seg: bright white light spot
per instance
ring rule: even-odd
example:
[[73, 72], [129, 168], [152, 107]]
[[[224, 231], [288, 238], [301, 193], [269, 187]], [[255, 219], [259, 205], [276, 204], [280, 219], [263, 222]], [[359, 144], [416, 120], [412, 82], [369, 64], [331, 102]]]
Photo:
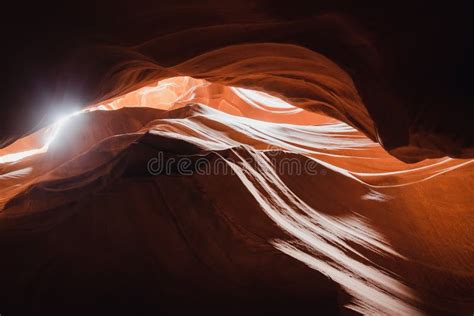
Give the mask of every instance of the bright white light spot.
[[49, 127], [48, 136], [45, 143], [44, 147], [46, 147], [46, 148], [45, 152], [57, 137], [58, 137], [59, 133], [63, 127], [66, 122], [73, 117], [83, 113], [85, 111], [77, 111], [68, 115], [64, 115], [60, 116], [58, 120], [57, 120]]
[[8, 154], [0, 156], [0, 164], [5, 163], [17, 162], [27, 157], [47, 152], [50, 146], [58, 136], [65, 123], [70, 119], [75, 116], [83, 113], [88, 110], [80, 110], [82, 111], [77, 111], [68, 115], [64, 115], [59, 117], [54, 123], [47, 127], [44, 132], [46, 136], [46, 141], [42, 147], [25, 151]]

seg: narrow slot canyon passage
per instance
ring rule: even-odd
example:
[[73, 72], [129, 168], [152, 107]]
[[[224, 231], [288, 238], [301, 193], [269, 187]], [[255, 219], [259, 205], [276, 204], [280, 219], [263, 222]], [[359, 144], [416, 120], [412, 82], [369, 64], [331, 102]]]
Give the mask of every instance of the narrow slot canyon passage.
[[[13, 69], [0, 119], [0, 315], [198, 315], [471, 315], [474, 310], [474, 223], [472, 201], [474, 194], [474, 154], [466, 107], [471, 100], [463, 80], [467, 65], [467, 11], [413, 3], [424, 15], [405, 10], [403, 4], [355, 5], [345, 1], [305, 3], [258, 0], [223, 3], [166, 0], [161, 3], [98, 3], [93, 14], [89, 7], [69, 9], [58, 6], [56, 21], [39, 7], [36, 14], [26, 12], [35, 40], [17, 31], [18, 51], [11, 64]], [[448, 24], [445, 31], [434, 21], [442, 11]], [[51, 19], [36, 22], [35, 15]]]

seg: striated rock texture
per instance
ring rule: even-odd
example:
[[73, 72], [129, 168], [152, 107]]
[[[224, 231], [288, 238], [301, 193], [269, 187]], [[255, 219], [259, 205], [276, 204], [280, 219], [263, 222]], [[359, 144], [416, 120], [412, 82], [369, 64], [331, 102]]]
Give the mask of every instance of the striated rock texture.
[[287, 1], [118, 1], [113, 2], [58, 4], [39, 3], [6, 10], [3, 41], [8, 58], [2, 58], [7, 84], [3, 87], [0, 126], [0, 309], [1, 315], [178, 314], [292, 315], [297, 314], [472, 314], [474, 310], [474, 245], [472, 202], [474, 178], [472, 129], [468, 109], [473, 99], [468, 82], [471, 72], [472, 2], [443, 6], [431, 3], [366, 5], [344, 1], [319, 2]]
[[23, 15], [14, 22], [23, 24], [26, 20], [31, 26], [24, 35], [19, 30], [5, 37], [15, 53], [12, 61], [6, 64], [12, 69], [2, 109], [1, 142], [4, 146], [52, 121], [60, 113], [108, 99], [161, 79], [182, 75], [205, 79], [212, 82], [264, 91], [288, 101], [297, 106], [334, 117], [358, 129], [371, 139], [378, 142], [395, 157], [407, 162], [415, 162], [426, 158], [447, 156], [465, 158], [472, 157], [473, 140], [469, 117], [465, 113], [472, 103], [472, 91], [468, 82], [472, 68], [470, 57], [472, 50], [472, 2], [449, 7], [421, 2], [407, 6], [401, 4], [359, 5], [348, 1], [296, 2], [259, 0], [230, 2], [214, 1], [173, 1], [147, 2], [117, 1], [91, 5], [85, 3], [65, 9], [60, 5], [48, 6], [44, 4], [21, 11]]
[[266, 94], [185, 77], [178, 77], [159, 82], [78, 112], [0, 150], [0, 251], [6, 255], [2, 257], [0, 301], [4, 311], [10, 314], [158, 313], [167, 314], [197, 313], [220, 314], [286, 314], [309, 312], [328, 314], [470, 314], [473, 309], [474, 266], [472, 204], [474, 169], [471, 159], [442, 158], [407, 164], [391, 156], [378, 144], [345, 123], [301, 109]]

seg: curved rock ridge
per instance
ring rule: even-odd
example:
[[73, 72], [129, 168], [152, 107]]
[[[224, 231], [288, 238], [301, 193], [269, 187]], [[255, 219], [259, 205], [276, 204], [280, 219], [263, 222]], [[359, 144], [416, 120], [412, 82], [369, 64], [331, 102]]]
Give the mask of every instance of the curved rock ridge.
[[11, 3], [2, 7], [3, 77], [0, 114], [0, 315], [190, 315], [300, 315], [312, 314], [335, 315], [472, 315], [474, 310], [474, 224], [472, 206], [474, 182], [472, 122], [467, 110], [472, 106], [472, 0], [447, 4], [429, 1], [361, 3], [352, 1], [206, 0], [86, 1]]
[[[418, 143], [410, 142], [408, 131], [404, 131], [402, 126], [408, 124], [403, 110], [394, 108], [392, 114], [397, 120], [398, 127], [391, 127], [393, 121], [383, 123], [387, 125], [377, 127], [366, 106], [363, 102], [354, 83], [349, 75], [335, 63], [321, 54], [303, 47], [295, 45], [274, 43], [244, 44], [228, 46], [210, 51], [181, 63], [165, 68], [153, 60], [161, 53], [160, 48], [164, 44], [159, 40], [146, 43], [145, 47], [136, 47], [127, 60], [116, 65], [105, 77], [98, 100], [128, 92], [153, 81], [180, 75], [185, 75], [224, 85], [245, 88], [265, 92], [282, 99], [295, 106], [332, 117], [354, 126], [370, 138], [379, 142], [390, 152], [397, 153], [397, 158], [409, 162], [415, 162], [426, 158], [444, 156], [435, 143], [426, 142], [418, 151]], [[467, 148], [465, 153], [460, 153], [455, 156], [470, 157], [471, 149]], [[156, 51], [148, 47], [156, 47]]]
[[[461, 84], [454, 92], [449, 90], [460, 78], [450, 71], [446, 77], [442, 71], [458, 61], [449, 54], [455, 54], [456, 45], [439, 45], [435, 34], [444, 34], [425, 25], [440, 24], [416, 14], [420, 27], [410, 30], [414, 21], [399, 18], [400, 8], [392, 8], [395, 18], [384, 22], [385, 13], [375, 17], [354, 5], [341, 1], [314, 4], [315, 10], [288, 3], [270, 3], [264, 0], [225, 4], [212, 0], [201, 4], [185, 1], [166, 1], [155, 7], [149, 4], [132, 9], [130, 4], [110, 5], [95, 28], [78, 22], [65, 40], [61, 32], [50, 35], [56, 51], [41, 47], [39, 56], [31, 61], [31, 89], [21, 89], [21, 95], [6, 101], [5, 120], [1, 127], [1, 143], [3, 147], [53, 121], [58, 112], [63, 112], [72, 107], [85, 107], [170, 77], [189, 76], [224, 85], [262, 91], [281, 98], [296, 106], [333, 117], [358, 129], [371, 139], [378, 142], [391, 154], [407, 163], [446, 156], [461, 158], [473, 157], [473, 139], [465, 113], [471, 100], [464, 97]], [[429, 3], [423, 10], [427, 13], [439, 8]], [[405, 37], [408, 44], [404, 51], [402, 38], [413, 31], [413, 37]], [[407, 24], [396, 36], [398, 24]], [[354, 11], [354, 17], [347, 13], [348, 7]], [[454, 27], [460, 22], [453, 20], [450, 24]], [[376, 18], [378, 25], [365, 15]], [[455, 29], [460, 34], [467, 27]], [[385, 8], [373, 11], [392, 12]], [[414, 37], [423, 39], [414, 43]]]
[[[166, 92], [170, 98], [159, 98], [145, 107], [127, 107], [137, 95], [100, 105], [97, 109], [71, 116], [45, 152], [1, 165], [0, 251], [11, 254], [2, 260], [0, 298], [8, 310], [30, 312], [63, 312], [73, 304], [81, 314], [87, 306], [124, 311], [152, 308], [169, 312], [180, 312], [179, 301], [186, 301], [196, 310], [210, 311], [235, 304], [238, 312], [274, 311], [287, 313], [311, 307], [332, 314], [350, 310], [366, 314], [469, 313], [474, 306], [470, 291], [474, 283], [472, 264], [474, 254], [467, 245], [473, 244], [470, 208], [474, 175], [472, 160], [441, 158], [406, 164], [388, 154], [380, 145], [346, 123], [314, 117], [315, 125], [283, 123], [294, 114], [273, 112], [263, 120], [245, 117], [254, 107], [231, 114], [216, 109], [218, 103], [215, 98], [211, 107], [200, 104], [180, 104], [175, 99], [188, 94]], [[193, 98], [213, 99], [197, 89]]]

